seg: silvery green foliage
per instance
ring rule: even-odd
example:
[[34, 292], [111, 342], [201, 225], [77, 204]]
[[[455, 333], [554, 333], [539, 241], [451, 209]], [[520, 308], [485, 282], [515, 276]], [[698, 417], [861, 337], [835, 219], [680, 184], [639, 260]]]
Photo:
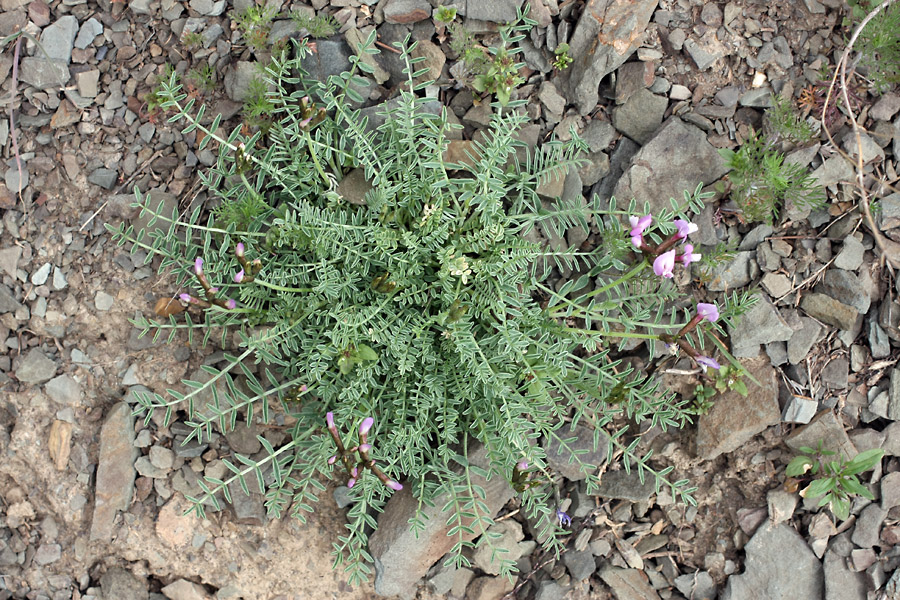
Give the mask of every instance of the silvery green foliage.
[[[139, 197], [139, 204], [168, 226], [145, 235], [123, 225], [116, 236], [161, 257], [160, 271], [176, 272], [178, 293], [197, 287], [192, 262], [202, 256], [210, 283], [238, 303], [234, 311], [210, 305], [199, 322], [180, 316], [164, 321], [137, 320], [138, 325], [155, 336], [198, 331], [205, 337], [239, 331], [241, 350], [223, 371], [208, 368], [209, 382], [184, 381], [188, 391], [144, 396], [137, 412], [165, 410], [167, 423], [180, 410], [198, 439], [235, 426], [236, 418], [271, 420], [276, 410], [290, 426], [290, 440], [276, 448], [260, 436], [266, 455], [261, 461], [238, 455], [227, 480], [204, 479], [196, 510], [230, 499], [229, 483], [261, 490], [272, 518], [288, 512], [302, 520], [324, 488], [319, 479], [336, 475], [327, 460], [336, 450], [324, 427], [326, 411], [332, 411], [342, 431], [354, 431], [365, 417], [375, 417], [372, 452], [384, 474], [405, 484], [424, 506], [447, 491], [453, 499], [446, 507], [457, 562], [466, 563], [464, 533], [490, 527], [481, 488], [471, 483], [471, 473], [513, 479], [516, 463], [529, 463], [529, 484], [519, 486], [524, 511], [538, 522], [547, 547], [560, 549], [552, 479], [544, 449], [571, 448], [574, 423], [609, 432], [607, 454], [652, 477], [665, 492], [692, 503], [687, 481], [668, 481], [669, 468], [654, 471], [636, 449], [639, 440], [627, 425], [681, 426], [688, 418], [683, 406], [653, 380], [613, 358], [610, 351], [630, 333], [676, 331], [681, 325], [662, 321], [675, 288], [627, 262], [632, 249], [620, 221], [629, 212], [596, 198], [585, 207], [576, 202], [545, 205], [535, 192], [540, 182], [578, 166], [581, 141], [549, 142], [522, 163], [516, 160], [518, 128], [527, 120], [519, 102], [496, 110], [487, 135], [473, 149], [469, 167], [444, 162], [448, 128], [444, 115], [425, 111], [411, 46], [401, 48], [411, 83], [376, 131], [348, 104], [366, 64], [355, 58], [353, 71], [323, 83], [307, 80], [299, 66], [306, 46], [298, 44], [293, 59], [284, 54], [268, 67], [273, 122], [265, 140], [235, 130], [226, 140], [194, 110], [174, 76], [162, 86], [163, 107], [204, 135], [201, 146], [214, 140], [221, 146], [218, 162], [203, 182], [223, 204], [202, 224], [200, 208], [188, 216], [166, 215]], [[346, 534], [335, 541], [337, 559], [356, 581], [370, 573], [367, 535], [392, 491], [368, 472], [353, 487]], [[592, 250], [554, 250], [525, 240], [525, 234], [536, 226], [550, 237], [576, 225], [587, 228], [600, 230], [599, 245]], [[363, 205], [347, 203], [336, 186], [352, 168], [361, 168], [372, 186]], [[237, 242], [245, 245], [247, 259], [262, 261], [254, 282], [235, 283]], [[490, 464], [486, 470], [467, 464], [466, 449], [476, 440], [487, 447]], [[588, 492], [596, 491], [598, 470], [573, 451], [571, 459], [587, 473]], [[544, 278], [556, 267], [577, 273], [557, 291]], [[692, 209], [702, 206], [699, 192], [685, 197]], [[255, 375], [246, 365], [251, 360], [262, 364]], [[374, 34], [362, 51], [373, 54]], [[657, 218], [671, 222], [676, 210]], [[608, 437], [595, 435], [594, 443], [605, 444]]]

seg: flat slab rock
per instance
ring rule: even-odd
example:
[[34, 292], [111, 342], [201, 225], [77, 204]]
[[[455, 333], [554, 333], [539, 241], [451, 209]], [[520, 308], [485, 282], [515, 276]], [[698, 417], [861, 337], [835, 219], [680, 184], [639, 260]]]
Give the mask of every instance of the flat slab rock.
[[766, 523], [760, 527], [745, 548], [746, 556], [744, 574], [730, 576], [720, 600], [759, 600], [763, 599], [822, 600], [824, 593], [824, 583], [822, 566], [803, 538], [792, 528], [787, 525]]
[[765, 429], [780, 422], [781, 417], [775, 373], [767, 356], [762, 355], [742, 363], [749, 373], [763, 385], [761, 389], [746, 378], [749, 391], [746, 397], [732, 390], [719, 396], [710, 412], [700, 417], [698, 424], [697, 439], [697, 454], [705, 460], [711, 460], [723, 453], [731, 452]]

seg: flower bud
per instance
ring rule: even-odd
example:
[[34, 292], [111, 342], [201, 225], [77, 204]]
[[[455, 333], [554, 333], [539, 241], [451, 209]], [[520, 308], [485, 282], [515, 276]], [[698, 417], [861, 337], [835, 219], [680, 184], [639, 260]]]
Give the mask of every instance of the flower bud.
[[226, 302], [226, 307], [230, 310], [232, 310], [236, 308], [237, 304], [235, 300], [229, 298]]
[[243, 243], [238, 243], [235, 249], [235, 253], [236, 257], [241, 258], [245, 257], [244, 256], [245, 251], [245, 247]]
[[350, 478], [347, 483], [347, 487], [349, 488], [353, 488], [356, 482], [356, 479], [354, 478]]
[[198, 276], [203, 276], [203, 259], [198, 256], [195, 260], [194, 267], [195, 274]]
[[363, 421], [359, 428], [360, 435], [366, 435], [371, 429], [374, 423], [374, 419], [371, 417], [366, 417]]
[[335, 454], [328, 458], [327, 463], [327, 464], [332, 465], [336, 462], [337, 456]]
[[399, 483], [395, 481], [391, 480], [389, 480], [384, 484], [388, 487], [396, 491], [399, 491], [403, 489], [403, 486]]
[[367, 453], [372, 449], [372, 445], [367, 443], [366, 444], [362, 444], [358, 447], [359, 451], [363, 453]]
[[241, 269], [234, 277], [234, 282], [236, 283], [240, 283], [243, 281], [245, 273], [244, 269]]

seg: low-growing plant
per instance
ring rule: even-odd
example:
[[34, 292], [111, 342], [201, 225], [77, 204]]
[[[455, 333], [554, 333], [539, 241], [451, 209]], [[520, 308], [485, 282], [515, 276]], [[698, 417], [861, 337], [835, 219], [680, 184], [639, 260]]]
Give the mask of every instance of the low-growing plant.
[[[527, 17], [527, 7], [524, 12], [520, 12], [516, 20], [501, 27], [499, 31], [500, 45], [485, 48], [477, 44], [471, 34], [459, 23], [447, 21], [451, 36], [451, 49], [459, 56], [471, 77], [469, 84], [478, 93], [494, 95], [503, 107], [509, 103], [512, 92], [526, 80], [519, 74], [525, 63], [516, 62], [516, 56], [520, 50], [513, 46], [525, 38], [525, 34], [537, 23]], [[446, 13], [443, 18], [448, 18], [450, 13]], [[455, 19], [455, 9], [453, 15]]]
[[698, 415], [707, 414], [713, 404], [712, 400], [716, 395], [730, 391], [734, 391], [739, 394], [746, 397], [748, 393], [747, 385], [743, 378], [745, 372], [740, 368], [730, 365], [722, 365], [711, 377], [709, 382], [698, 384], [694, 391], [694, 410]]
[[311, 38], [326, 38], [332, 36], [339, 30], [340, 26], [336, 19], [332, 15], [321, 13], [314, 16], [310, 16], [304, 13], [296, 12], [292, 12], [291, 17], [299, 27], [306, 30]]
[[568, 43], [560, 43], [554, 51], [555, 58], [551, 64], [558, 70], [565, 70], [574, 60], [568, 55], [569, 47]]
[[[877, 93], [883, 93], [900, 82], [900, 5], [896, 2], [888, 6], [873, 18], [860, 33], [856, 46], [860, 53], [859, 65], [865, 67], [867, 76]], [[884, 0], [850, 0], [850, 14], [844, 21], [844, 26], [849, 27], [859, 23]]]
[[765, 111], [765, 119], [770, 131], [771, 141], [776, 144], [785, 141], [795, 145], [806, 145], [816, 137], [817, 132], [811, 123], [795, 112], [791, 100], [780, 95], [773, 95], [773, 106]]
[[851, 460], [830, 450], [825, 449], [820, 439], [817, 448], [799, 447], [801, 454], [792, 459], [785, 471], [786, 477], [812, 481], [800, 493], [802, 497], [815, 499], [821, 497], [818, 506], [827, 506], [837, 518], [843, 521], [849, 518], [850, 506], [853, 497], [858, 495], [873, 501], [874, 496], [859, 480], [858, 475], [874, 468], [885, 454], [882, 449], [873, 449], [859, 453]]
[[[351, 488], [346, 533], [334, 542], [335, 556], [356, 582], [370, 574], [367, 540], [378, 513], [393, 493], [411, 494], [423, 508], [439, 499], [454, 542], [450, 562], [467, 565], [468, 534], [484, 533], [493, 523], [474, 475], [506, 478], [520, 493], [523, 513], [534, 519], [546, 547], [559, 551], [565, 522], [547, 452], [562, 452], [585, 473], [588, 493], [596, 493], [600, 472], [572, 447], [575, 424], [594, 430], [594, 445], [617, 455], [644, 480], [649, 473], [659, 492], [693, 503], [688, 480], [670, 480], [671, 466], [656, 470], [638, 449], [640, 423], [677, 428], [690, 420], [689, 403], [660, 388], [656, 378], [624, 364], [617, 353], [634, 339], [661, 340], [708, 368], [720, 368], [712, 353], [726, 350], [716, 336], [753, 302], [745, 296], [727, 298], [720, 312], [715, 304], [688, 302], [683, 311], [665, 310], [680, 294], [670, 281], [675, 271], [701, 258], [686, 240], [696, 229], [683, 211], [703, 208], [701, 187], [660, 214], [638, 216], [634, 200], [623, 209], [613, 200], [543, 202], [536, 192], [541, 183], [581, 164], [582, 141], [550, 141], [518, 163], [515, 133], [527, 120], [521, 102], [497, 103], [486, 137], [472, 148], [467, 164], [448, 163], [447, 113], [431, 114], [418, 94], [415, 44], [399, 45], [409, 84], [377, 129], [350, 106], [358, 71], [371, 68], [354, 55], [350, 72], [311, 82], [300, 68], [307, 43], [292, 41], [297, 51], [275, 57], [266, 74], [273, 116], [266, 136], [237, 128], [227, 138], [218, 133], [219, 117], [207, 125], [174, 76], [163, 86], [164, 106], [204, 135], [200, 147], [214, 141], [221, 147], [218, 163], [202, 179], [223, 205], [205, 219], [200, 207], [185, 218], [163, 213], [138, 194], [137, 206], [167, 227], [143, 232], [124, 225], [114, 230], [116, 239], [161, 258], [159, 270], [175, 273], [173, 284], [187, 312], [160, 320], [136, 319], [135, 324], [152, 337], [221, 333], [223, 341], [236, 331], [240, 346], [222, 370], [204, 366], [208, 381], [185, 381], [186, 391], [140, 394], [136, 413], [164, 412], [164, 424], [181, 415], [196, 441], [235, 427], [238, 419], [271, 422], [278, 412], [290, 435], [280, 447], [260, 436], [264, 457], [227, 459], [228, 479], [203, 478], [192, 501], [198, 514], [230, 497], [229, 485], [262, 492], [270, 517], [289, 513], [302, 521], [324, 488], [320, 477], [340, 478]], [[595, 250], [549, 248], [524, 239], [533, 228], [558, 236], [573, 225], [600, 231]], [[352, 172], [361, 173], [370, 186], [363, 198], [346, 198], [339, 183]], [[479, 467], [469, 460], [476, 443], [486, 448], [488, 465]], [[563, 269], [577, 273], [556, 285], [550, 274]], [[360, 51], [376, 54], [374, 30]], [[421, 510], [409, 521], [416, 531], [425, 526]], [[504, 574], [515, 567], [498, 552]]]
[[203, 35], [199, 32], [193, 31], [189, 31], [182, 34], [182, 42], [186, 47], [191, 48], [199, 48], [203, 43]]
[[278, 10], [272, 7], [262, 6], [254, 4], [241, 11], [232, 12], [231, 17], [242, 35], [248, 46], [257, 52], [265, 50], [274, 19]]
[[719, 150], [730, 170], [731, 194], [747, 222], [763, 222], [772, 224], [777, 217], [781, 206], [787, 201], [799, 207], [819, 208], [825, 203], [824, 191], [804, 167], [786, 161], [784, 154], [779, 151], [762, 135], [755, 133], [736, 151], [725, 149]]
[[209, 93], [215, 91], [216, 77], [216, 69], [207, 63], [205, 63], [200, 66], [190, 69], [186, 74], [185, 79], [202, 92]]

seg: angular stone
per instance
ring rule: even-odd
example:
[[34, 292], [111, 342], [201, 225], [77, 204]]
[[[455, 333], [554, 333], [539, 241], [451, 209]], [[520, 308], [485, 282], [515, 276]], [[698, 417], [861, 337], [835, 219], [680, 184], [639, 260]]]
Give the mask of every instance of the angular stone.
[[43, 30], [40, 39], [42, 48], [38, 49], [35, 56], [63, 61], [68, 64], [71, 59], [73, 46], [79, 26], [76, 17], [71, 15], [67, 15], [60, 18], [54, 23]]
[[640, 206], [649, 201], [653, 215], [671, 207], [669, 198], [681, 199], [685, 190], [694, 190], [699, 183], [706, 185], [717, 180], [725, 174], [727, 170], [723, 159], [708, 141], [705, 133], [697, 127], [686, 123], [678, 117], [669, 118], [649, 141], [632, 157], [630, 165], [616, 185], [613, 195], [621, 202], [627, 202], [634, 197]]
[[622, 65], [641, 44], [651, 16], [659, 0], [636, 0], [629, 2], [621, 2], [617, 0], [589, 0], [583, 10], [569, 44], [569, 54], [574, 60], [568, 69], [567, 85], [569, 93], [566, 97], [573, 99], [581, 115], [589, 114], [598, 103], [599, 95], [598, 91], [601, 80]]
[[709, 274], [709, 280], [706, 287], [711, 291], [728, 291], [740, 288], [746, 286], [751, 280], [750, 269], [750, 261], [756, 252], [748, 251], [736, 252], [732, 260], [725, 262], [719, 262]]
[[759, 600], [763, 598], [778, 598], [796, 600], [822, 600], [824, 589], [821, 564], [802, 537], [792, 528], [784, 524], [767, 524], [760, 527], [745, 548], [746, 555], [744, 574], [732, 575], [728, 580], [720, 600]]
[[608, 452], [607, 448], [608, 436], [600, 430], [597, 446], [594, 445], [594, 430], [578, 424], [572, 432], [566, 428], [558, 430], [556, 434], [560, 439], [565, 440], [574, 437], [574, 441], [563, 444], [558, 441], [551, 441], [546, 445], [547, 463], [569, 481], [580, 481], [586, 479], [587, 475], [580, 467], [579, 462], [596, 468], [605, 464]]
[[83, 393], [80, 384], [74, 379], [68, 375], [64, 374], [56, 377], [48, 381], [45, 386], [45, 392], [56, 402], [64, 406], [76, 406], [82, 401]]
[[498, 600], [503, 597], [514, 588], [514, 583], [506, 577], [498, 577], [485, 576], [474, 579], [469, 585], [465, 593], [466, 600]]
[[895, 421], [900, 420], [900, 368], [896, 368], [891, 371], [890, 387], [889, 402], [886, 414], [886, 418]]
[[593, 555], [589, 550], [579, 551], [571, 549], [563, 555], [563, 561], [567, 568], [573, 580], [577, 581], [581, 581], [585, 580], [593, 574], [596, 569], [596, 563]]
[[645, 477], [643, 484], [637, 472], [634, 468], [630, 473], [623, 470], [609, 471], [603, 474], [600, 485], [598, 487], [597, 495], [604, 498], [627, 500], [631, 502], [647, 501], [655, 492], [655, 485], [651, 477]]
[[660, 126], [669, 101], [664, 97], [656, 95], [646, 89], [641, 89], [632, 95], [624, 104], [613, 109], [612, 120], [613, 124], [617, 130], [642, 145], [649, 141], [655, 132]]
[[777, 341], [787, 341], [791, 339], [793, 331], [770, 300], [762, 295], [754, 307], [740, 318], [736, 327], [732, 328], [729, 332], [732, 342], [732, 351], [736, 357], [753, 357], [758, 354], [759, 346]]
[[795, 431], [784, 439], [786, 445], [797, 452], [801, 446], [816, 448], [821, 440], [825, 449], [839, 453], [849, 460], [856, 456], [857, 450], [850, 440], [840, 421], [830, 409], [822, 411], [807, 425]]
[[676, 578], [674, 583], [676, 587], [686, 598], [690, 598], [696, 600], [713, 600], [716, 596], [716, 585], [709, 573], [705, 571], [700, 571], [695, 573], [688, 573]]
[[891, 472], [884, 476], [881, 481], [881, 505], [883, 509], [888, 510], [896, 506], [900, 506], [900, 472]]
[[788, 355], [788, 361], [792, 364], [798, 364], [805, 360], [810, 350], [814, 344], [818, 342], [821, 337], [823, 330], [822, 326], [818, 322], [811, 318], [807, 317], [800, 317], [802, 326], [793, 333], [788, 341], [787, 351]]
[[806, 424], [815, 416], [818, 406], [818, 402], [810, 398], [797, 396], [792, 396], [785, 408], [782, 415], [782, 420], [786, 422]]
[[750, 393], [744, 396], [735, 391], [729, 391], [719, 395], [711, 410], [699, 418], [697, 433], [697, 453], [703, 460], [711, 460], [723, 453], [731, 452], [768, 427], [780, 422], [781, 414], [778, 402], [778, 388], [774, 371], [765, 355], [742, 362], [744, 368], [763, 385], [759, 389], [749, 378], [744, 378]]
[[148, 588], [148, 584], [146, 580], [138, 577], [130, 571], [120, 567], [111, 567], [103, 575], [100, 579], [100, 586], [103, 593], [103, 598], [117, 598], [139, 600], [147, 600], [149, 596]]
[[825, 323], [846, 331], [853, 330], [859, 322], [860, 314], [856, 309], [824, 294], [816, 293], [811, 293], [803, 296], [800, 307], [811, 316]]
[[40, 349], [33, 348], [20, 363], [15, 371], [15, 375], [18, 380], [24, 383], [34, 385], [43, 383], [49, 380], [55, 375], [57, 368], [56, 363], [47, 357]]
[[183, 579], [179, 579], [161, 589], [162, 593], [166, 598], [172, 600], [205, 600], [209, 597], [203, 587], [195, 583]]
[[873, 292], [874, 282], [869, 278], [867, 272], [864, 277], [850, 271], [838, 269], [831, 269], [826, 272], [821, 284], [816, 286], [815, 291], [823, 293], [840, 302], [854, 308], [861, 314], [866, 314], [870, 308]]
[[[447, 537], [451, 525], [447, 524], [448, 515], [442, 512], [448, 497], [435, 498], [432, 506], [419, 506], [419, 502], [412, 496], [411, 486], [407, 486], [392, 495], [378, 521], [378, 527], [369, 540], [369, 550], [375, 562], [376, 572], [375, 586], [376, 592], [383, 595], [404, 594], [412, 592], [416, 583], [432, 565], [449, 551], [455, 542], [455, 538]], [[472, 484], [483, 487], [486, 495], [484, 501], [492, 518], [513, 495], [513, 490], [501, 476], [494, 476], [488, 481], [472, 473]], [[475, 448], [470, 447], [468, 459], [471, 464], [487, 469], [486, 450], [482, 445]], [[421, 518], [425, 524], [423, 529], [415, 533], [410, 529], [409, 519], [415, 516]], [[465, 534], [464, 539], [473, 540], [475, 535]]]
[[501, 571], [501, 561], [517, 561], [521, 556], [523, 551], [519, 549], [519, 542], [524, 539], [524, 535], [521, 524], [512, 520], [505, 520], [491, 526], [488, 530], [488, 534], [497, 534], [497, 539], [491, 539], [490, 544], [485, 543], [476, 548], [472, 556], [473, 564], [489, 575], [499, 575]]
[[853, 543], [861, 548], [870, 548], [879, 544], [879, 536], [882, 525], [888, 512], [879, 505], [874, 503], [863, 509], [858, 518], [851, 539]]
[[384, 18], [387, 23], [398, 24], [405, 24], [418, 22], [427, 19], [431, 16], [432, 10], [430, 3], [425, 0], [388, 0], [384, 7]]
[[112, 408], [101, 430], [99, 458], [96, 475], [95, 500], [90, 536], [90, 540], [111, 540], [117, 510], [125, 512], [130, 505], [134, 488], [135, 473], [133, 465], [139, 451], [133, 445], [135, 437], [133, 419], [129, 405], [121, 402]]
[[635, 569], [627, 569], [606, 565], [599, 572], [600, 577], [612, 590], [617, 600], [660, 600], [660, 597], [647, 580], [647, 576], [642, 571]]

